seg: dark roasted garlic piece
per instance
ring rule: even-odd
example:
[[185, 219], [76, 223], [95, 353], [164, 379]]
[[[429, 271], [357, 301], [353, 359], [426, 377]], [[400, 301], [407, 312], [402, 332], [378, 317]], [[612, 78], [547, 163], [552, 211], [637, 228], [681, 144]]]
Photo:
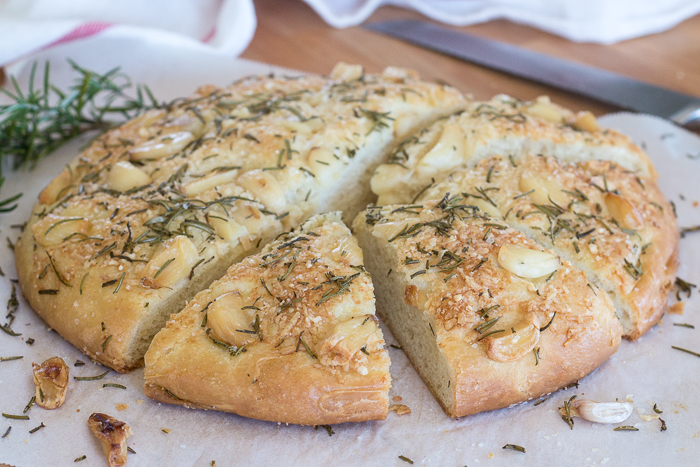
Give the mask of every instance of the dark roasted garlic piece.
[[126, 440], [132, 433], [131, 428], [125, 423], [103, 413], [93, 413], [89, 418], [88, 423], [90, 428], [100, 442], [110, 467], [121, 467], [126, 465], [127, 459], [127, 449]]
[[51, 357], [45, 361], [40, 365], [32, 362], [34, 376], [33, 378], [36, 389], [35, 399], [37, 404], [43, 408], [51, 410], [60, 407], [65, 400], [69, 378], [69, 368], [61, 357]]

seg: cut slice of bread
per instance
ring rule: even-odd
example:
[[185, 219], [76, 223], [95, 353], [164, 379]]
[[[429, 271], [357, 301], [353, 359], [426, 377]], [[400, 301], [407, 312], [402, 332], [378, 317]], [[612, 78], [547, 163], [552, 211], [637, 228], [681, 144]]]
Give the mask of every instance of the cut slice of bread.
[[173, 101], [102, 135], [45, 188], [15, 250], [19, 279], [24, 295], [49, 326], [92, 358], [116, 370], [125, 372], [139, 365], [151, 339], [172, 313], [178, 312], [191, 297], [221, 275], [234, 262], [315, 213], [339, 209], [351, 217], [372, 199], [367, 184], [375, 166], [385, 159], [396, 142], [438, 118], [466, 106], [464, 98], [454, 89], [420, 81], [414, 73], [392, 68], [379, 75], [365, 75], [361, 67], [339, 64], [328, 79], [320, 76], [292, 77], [261, 76], [246, 78], [226, 88], [202, 87], [192, 97]]
[[648, 156], [627, 137], [613, 130], [599, 127], [593, 115], [587, 112], [575, 113], [550, 102], [546, 96], [530, 103], [500, 95], [487, 102], [472, 102], [464, 112], [440, 120], [419, 134], [408, 138], [397, 148], [389, 162], [378, 167], [372, 179], [372, 190], [379, 195], [378, 204], [409, 203], [428, 185], [441, 180], [455, 169], [472, 167], [482, 159], [495, 155], [514, 156], [537, 154], [552, 156], [567, 162], [580, 162], [594, 160], [610, 160], [644, 178], [656, 179], [657, 174]]
[[585, 272], [591, 282], [607, 292], [615, 305], [626, 337], [636, 339], [649, 330], [662, 317], [667, 305], [667, 295], [674, 283], [678, 262], [679, 235], [673, 208], [652, 180], [641, 178], [613, 162], [597, 161], [567, 163], [556, 158], [530, 155], [514, 158], [496, 156], [483, 160], [470, 170], [458, 170], [423, 194], [424, 199], [439, 199], [447, 193], [460, 196], [464, 203], [475, 205], [548, 248], [552, 248], [563, 258]]
[[232, 266], [225, 275], [199, 294], [157, 334], [145, 356], [145, 394], [159, 401], [191, 407], [221, 410], [263, 420], [310, 425], [384, 419], [387, 413], [390, 382], [389, 357], [376, 319], [372, 281], [364, 268], [362, 252], [337, 212], [313, 217], [296, 230], [286, 234], [264, 248], [262, 252]]
[[408, 205], [395, 205], [368, 209], [355, 218], [353, 229], [365, 254], [367, 269], [371, 272], [377, 296], [377, 310], [447, 414], [456, 417], [504, 407], [551, 392], [587, 375], [617, 350], [622, 331], [609, 297], [588, 281], [585, 274], [500, 221], [489, 217], [457, 197]]

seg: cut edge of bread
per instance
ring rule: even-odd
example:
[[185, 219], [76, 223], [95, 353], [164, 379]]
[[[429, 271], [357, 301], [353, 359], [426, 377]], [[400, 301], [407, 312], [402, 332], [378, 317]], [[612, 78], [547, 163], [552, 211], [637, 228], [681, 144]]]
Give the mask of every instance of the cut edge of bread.
[[365, 267], [373, 273], [372, 278], [375, 289], [390, 293], [376, 293], [376, 313], [388, 327], [401, 344], [404, 352], [438, 402], [450, 417], [456, 418], [456, 401], [455, 392], [451, 384], [453, 377], [452, 370], [444, 353], [440, 350], [429, 317], [417, 307], [407, 305], [402, 298], [405, 292], [405, 284], [398, 274], [389, 274], [399, 266], [397, 256], [391, 251], [392, 246], [388, 244], [384, 245], [375, 239], [371, 231], [363, 227], [364, 219], [358, 217], [353, 226], [353, 232], [362, 248], [365, 259]]

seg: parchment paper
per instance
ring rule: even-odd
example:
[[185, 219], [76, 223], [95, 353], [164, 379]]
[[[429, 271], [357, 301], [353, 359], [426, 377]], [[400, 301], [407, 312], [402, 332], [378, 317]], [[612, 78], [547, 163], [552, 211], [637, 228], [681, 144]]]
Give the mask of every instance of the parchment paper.
[[[0, 334], [0, 357], [23, 355], [21, 360], [0, 362], [0, 412], [20, 414], [33, 394], [31, 364], [58, 354], [71, 366], [71, 380], [66, 402], [60, 409], [48, 411], [36, 406], [29, 411], [30, 421], [0, 419], [0, 436], [12, 425], [10, 434], [0, 441], [0, 462], [18, 466], [104, 466], [106, 461], [86, 422], [91, 412], [102, 411], [128, 423], [134, 432], [128, 443], [137, 453], [129, 455], [128, 466], [211, 466], [251, 466], [408, 465], [397, 456], [411, 458], [415, 465], [445, 466], [654, 465], [692, 466], [700, 464], [700, 358], [670, 348], [674, 345], [700, 352], [699, 292], [687, 301], [684, 315], [668, 315], [644, 337], [633, 343], [623, 341], [618, 353], [580, 383], [580, 387], [558, 392], [537, 407], [531, 402], [514, 407], [454, 420], [448, 419], [400, 350], [391, 349], [393, 387], [389, 396], [401, 396], [412, 412], [409, 416], [390, 413], [386, 421], [337, 425], [331, 438], [325, 430], [257, 421], [213, 411], [192, 410], [156, 403], [143, 395], [143, 369], [124, 375], [111, 372], [100, 381], [78, 382], [72, 376], [93, 376], [106, 370], [90, 361], [47, 326], [22, 299], [13, 328], [21, 337]], [[156, 56], [146, 47], [131, 48], [128, 53], [100, 45], [99, 37], [93, 52], [71, 57], [102, 72], [119, 64], [137, 81], [148, 83], [161, 100], [187, 94], [203, 82], [224, 85], [244, 75], [271, 71], [271, 66], [240, 60], [225, 62], [218, 58], [186, 53], [176, 56]], [[656, 117], [617, 113], [600, 119], [603, 125], [620, 129], [646, 147], [659, 172], [661, 189], [676, 204], [681, 227], [699, 224], [700, 138]], [[5, 167], [8, 180], [2, 190], [2, 198], [23, 191], [18, 209], [0, 216], [0, 264], [6, 276], [0, 279], [0, 311], [10, 296], [11, 279], [16, 277], [13, 255], [5, 245], [7, 236], [14, 241], [20, 232], [11, 225], [24, 223], [40, 190], [70, 161], [87, 138], [80, 139], [47, 158], [34, 171], [14, 173]], [[573, 431], [559, 416], [557, 408], [572, 395], [610, 402], [634, 394], [635, 412], [624, 424], [636, 426], [640, 431], [613, 431], [613, 426], [592, 424], [577, 418]], [[695, 283], [700, 281], [700, 232], [682, 239], [680, 277]], [[643, 421], [637, 411], [650, 415], [656, 402], [669, 429], [661, 433], [659, 420]], [[67, 85], [67, 66], [60, 60], [54, 62], [54, 82]], [[507, 442], [525, 447], [527, 453], [501, 449]], [[71, 51], [54, 49], [48, 57], [55, 60]], [[120, 383], [128, 389], [102, 388], [103, 383]], [[674, 327], [672, 323], [691, 323], [699, 328]], [[43, 422], [46, 427], [31, 435], [28, 431]], [[72, 367], [77, 358], [88, 363], [83, 367]], [[388, 342], [395, 342], [389, 331], [383, 328]], [[84, 455], [88, 457], [76, 465], [73, 460]], [[30, 347], [25, 341], [30, 337], [36, 340]], [[26, 82], [26, 68], [20, 78]]]

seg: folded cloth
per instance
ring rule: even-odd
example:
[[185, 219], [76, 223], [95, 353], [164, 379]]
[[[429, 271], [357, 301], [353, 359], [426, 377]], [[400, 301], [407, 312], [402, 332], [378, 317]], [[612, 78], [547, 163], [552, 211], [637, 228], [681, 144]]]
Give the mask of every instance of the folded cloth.
[[247, 46], [252, 38], [256, 25], [255, 15], [252, 0], [147, 0], [0, 0], [0, 66], [5, 66], [41, 50], [107, 32], [114, 41], [138, 38], [149, 41], [157, 40], [169, 47], [174, 46], [232, 57], [239, 55]]
[[433, 19], [453, 25], [469, 25], [502, 18], [536, 27], [575, 41], [603, 43], [607, 44], [663, 31], [700, 12], [700, 0], [590, 0], [584, 1], [572, 0], [357, 0], [305, 0], [327, 23], [339, 28], [358, 25], [364, 21], [381, 5], [390, 4], [414, 9]]

